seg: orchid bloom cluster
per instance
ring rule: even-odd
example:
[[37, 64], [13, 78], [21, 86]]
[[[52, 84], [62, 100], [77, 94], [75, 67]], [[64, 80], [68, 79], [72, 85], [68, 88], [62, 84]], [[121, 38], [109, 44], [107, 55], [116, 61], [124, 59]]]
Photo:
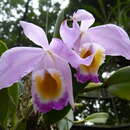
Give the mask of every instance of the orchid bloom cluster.
[[19, 81], [23, 77], [32, 72], [32, 85], [31, 90], [34, 109], [40, 112], [46, 113], [52, 110], [60, 110], [69, 104], [73, 107], [74, 105], [73, 93], [72, 80], [71, 70], [69, 64], [78, 71], [75, 75], [77, 81], [83, 83], [89, 81], [95, 82], [99, 82], [98, 75], [98, 70], [101, 65], [104, 61], [106, 55], [118, 56], [119, 55], [125, 57], [126, 59], [130, 59], [130, 42], [129, 38], [127, 34], [123, 29], [118, 26], [110, 24], [88, 28], [93, 24], [95, 20], [92, 14], [80, 8], [77, 12], [75, 12], [71, 18], [72, 22], [72, 27], [69, 27], [66, 20], [63, 21], [60, 27], [60, 33], [61, 39], [57, 38], [52, 38], [52, 40], [49, 44], [45, 33], [43, 29], [29, 22], [21, 21], [20, 24], [23, 29], [24, 34], [33, 42], [42, 48], [34, 47], [15, 47], [8, 50], [1, 56], [0, 61], [0, 89], [5, 88], [10, 86], [14, 83]]

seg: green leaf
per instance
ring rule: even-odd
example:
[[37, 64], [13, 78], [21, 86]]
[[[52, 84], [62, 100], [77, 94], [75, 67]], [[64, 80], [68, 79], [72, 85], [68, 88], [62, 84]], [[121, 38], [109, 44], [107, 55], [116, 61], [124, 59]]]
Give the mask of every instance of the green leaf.
[[51, 124], [52, 124], [60, 120], [68, 113], [71, 108], [69, 104], [68, 106], [67, 106], [62, 110], [53, 110], [49, 112], [48, 113], [43, 115], [44, 120], [45, 118], [46, 123]]
[[24, 4], [24, 1], [22, 0], [12, 0], [10, 1], [10, 5], [11, 5], [15, 7], [17, 7], [19, 3], [20, 4]]
[[18, 123], [16, 124], [14, 130], [26, 130], [27, 125], [27, 121], [29, 116], [33, 109], [33, 105], [31, 103], [30, 105], [27, 109], [26, 114], [25, 113], [24, 118], [16, 122]]
[[6, 128], [7, 127], [7, 123], [9, 122], [13, 125], [14, 125], [16, 121], [15, 122], [16, 118], [16, 111], [18, 96], [15, 95], [18, 95], [17, 88], [18, 90], [18, 86], [19, 85], [15, 84], [13, 85], [9, 88], [5, 88], [1, 90], [0, 91], [0, 124]]
[[4, 42], [0, 40], [0, 56], [3, 55], [1, 54], [7, 50], [7, 46], [5, 42], [4, 44]]
[[7, 117], [9, 104], [9, 99], [8, 92], [8, 88], [3, 88], [5, 89], [0, 90], [0, 123], [3, 127], [5, 124], [4, 125], [5, 122]]
[[100, 113], [95, 113], [90, 115], [85, 118], [85, 121], [88, 122], [88, 121], [94, 123], [99, 124], [97, 123], [104, 124], [105, 124], [109, 116], [108, 113], [102, 112], [98, 112]]
[[65, 117], [65, 118], [61, 120], [58, 122], [58, 126], [59, 130], [68, 130], [72, 127], [74, 118], [72, 108]]
[[15, 125], [17, 121], [17, 117], [16, 112], [18, 102], [19, 94], [19, 90], [18, 86], [19, 88], [18, 83], [15, 83], [15, 84], [8, 88], [8, 94], [10, 98], [9, 103], [8, 118], [9, 119], [10, 119], [11, 124], [14, 126]]
[[10, 87], [8, 89], [9, 95], [12, 101], [16, 106], [18, 102], [19, 90], [18, 86], [19, 88], [18, 83], [16, 83], [14, 84]]
[[108, 87], [108, 88], [107, 90], [114, 95], [124, 99], [130, 100], [130, 93], [129, 95], [130, 91], [130, 77], [129, 79], [130, 71], [130, 66], [126, 66], [128, 67], [124, 67], [115, 72], [111, 77], [110, 75], [110, 78], [106, 80], [106, 83], [105, 81], [104, 86]]
[[112, 75], [105, 81], [104, 85], [107, 86], [115, 84], [123, 83], [128, 82], [130, 82], [130, 77], [129, 79], [130, 71], [130, 66], [126, 66], [128, 67], [124, 67], [122, 68], [117, 71]]
[[20, 121], [19, 121], [14, 130], [26, 130], [27, 121], [24, 119]]
[[114, 95], [115, 95], [121, 98], [125, 99], [130, 100], [130, 82], [125, 82], [127, 83], [114, 84], [109, 86], [108, 91]]
[[62, 10], [58, 16], [56, 22], [55, 26], [54, 31], [53, 37], [59, 37], [59, 32], [60, 26], [62, 22], [64, 19], [64, 11], [66, 10]]
[[103, 83], [94, 83], [90, 82], [84, 89], [84, 92], [87, 92], [92, 91], [98, 89], [102, 86]]

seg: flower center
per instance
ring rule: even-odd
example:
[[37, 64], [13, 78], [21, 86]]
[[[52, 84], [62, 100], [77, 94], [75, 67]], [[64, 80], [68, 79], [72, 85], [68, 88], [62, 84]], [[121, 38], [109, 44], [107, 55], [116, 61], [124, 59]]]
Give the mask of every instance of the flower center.
[[42, 99], [51, 100], [55, 99], [60, 96], [63, 89], [62, 84], [61, 75], [57, 72], [50, 73], [46, 71], [44, 74], [44, 76], [42, 77], [39, 75], [38, 74], [35, 78], [36, 85], [36, 89], [38, 93]]
[[80, 57], [83, 58], [85, 58], [91, 55], [92, 54], [90, 50], [85, 51], [87, 50], [84, 48], [83, 48], [80, 53]]
[[[81, 64], [80, 66], [81, 72], [94, 73], [96, 73], [98, 70], [101, 64], [103, 63], [105, 54], [104, 55], [104, 50], [100, 49], [96, 50], [96, 52], [92, 62], [89, 66], [83, 65]], [[83, 56], [82, 54], [82, 58], [86, 58], [88, 56], [92, 54], [90, 53], [92, 52], [88, 51], [86, 53], [85, 52]]]

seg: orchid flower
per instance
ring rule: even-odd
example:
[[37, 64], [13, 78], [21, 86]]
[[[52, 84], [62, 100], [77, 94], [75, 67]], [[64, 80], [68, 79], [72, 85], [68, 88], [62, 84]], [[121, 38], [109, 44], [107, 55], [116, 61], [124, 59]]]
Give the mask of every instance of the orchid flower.
[[31, 23], [26, 22], [21, 20], [20, 25], [22, 26], [24, 34], [32, 41], [37, 45], [42, 47], [43, 48], [31, 47], [15, 47], [6, 51], [1, 57], [0, 60], [0, 89], [5, 88], [10, 86], [14, 83], [17, 82], [23, 77], [29, 73], [32, 72], [32, 86], [31, 90], [32, 94], [32, 99], [35, 110], [45, 113], [48, 112], [53, 109], [58, 110], [60, 110], [64, 108], [69, 103], [73, 106], [74, 102], [73, 99], [72, 82], [71, 71], [68, 63], [63, 59], [59, 56], [53, 52], [53, 48], [51, 45], [51, 43], [55, 43], [56, 40], [58, 43], [58, 39], [54, 38], [52, 40], [50, 44], [49, 46], [48, 41], [45, 32], [39, 27]]
[[[67, 46], [70, 53], [67, 55], [66, 53], [62, 54], [62, 58], [63, 57], [70, 62], [70, 63], [77, 71], [76, 75], [75, 75], [78, 81], [83, 82], [81, 83], [88, 81], [99, 82], [98, 75], [98, 70], [101, 65], [104, 61], [105, 57], [105, 55], [118, 56], [122, 56], [126, 58], [126, 59], [130, 59], [130, 40], [126, 32], [120, 27], [116, 25], [112, 24], [108, 24], [89, 28], [94, 22], [95, 20], [92, 14], [89, 12], [82, 9], [79, 9], [78, 11], [73, 14], [72, 21], [72, 27], [67, 26], [67, 20], [63, 21], [60, 28], [60, 34], [63, 41], [63, 44], [57, 45], [57, 46]], [[70, 57], [75, 54], [74, 53], [78, 54], [81, 57], [78, 59], [73, 59]], [[74, 66], [74, 60], [78, 62], [77, 66]], [[58, 48], [61, 48], [59, 47], [58, 47], [56, 51], [55, 51], [58, 55]], [[86, 63], [81, 62], [82, 60], [86, 61]]]

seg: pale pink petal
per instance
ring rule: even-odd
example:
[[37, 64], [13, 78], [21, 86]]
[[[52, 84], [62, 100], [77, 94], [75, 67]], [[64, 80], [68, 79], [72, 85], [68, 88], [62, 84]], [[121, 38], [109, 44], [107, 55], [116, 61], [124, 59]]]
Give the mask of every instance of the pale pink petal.
[[90, 20], [94, 19], [93, 15], [89, 12], [83, 9], [78, 9], [77, 12], [74, 12], [73, 17], [73, 19], [79, 21], [86, 20]]
[[[32, 89], [32, 94], [33, 102], [35, 109], [36, 109], [41, 112], [45, 112], [44, 113], [48, 112], [53, 109], [58, 110], [60, 110], [64, 108], [69, 102], [72, 106], [74, 105], [73, 94], [72, 82], [71, 71], [69, 66], [67, 62], [58, 56], [53, 53], [49, 51], [48, 53], [47, 51], [45, 57], [44, 55], [44, 60], [45, 61], [41, 62], [41, 66], [39, 66], [39, 71], [37, 67], [37, 69], [33, 71], [32, 84], [33, 84]], [[62, 95], [57, 99], [51, 100], [41, 99], [37, 92], [36, 92], [34, 79], [35, 77], [35, 75], [39, 74], [43, 75], [42, 73], [45, 71], [51, 72], [55, 71], [60, 73], [62, 78], [63, 86], [64, 90]]]
[[28, 38], [36, 44], [44, 48], [44, 47], [47, 48], [48, 46], [48, 41], [45, 33], [43, 29], [36, 25], [28, 22], [22, 21], [20, 21], [20, 25], [22, 26], [24, 33]]
[[93, 55], [90, 56], [84, 59], [79, 56], [75, 51], [66, 46], [67, 45], [63, 43], [62, 40], [55, 38], [53, 38], [50, 44], [50, 49], [55, 53], [63, 58], [67, 61], [75, 68], [77, 68], [80, 64], [84, 64], [88, 65], [91, 64], [93, 57]]
[[42, 49], [38, 48], [28, 47], [16, 47], [8, 50], [1, 56], [0, 61], [0, 89], [8, 87], [19, 80], [24, 76], [31, 72], [34, 68], [40, 61], [44, 54]]
[[74, 105], [73, 93], [72, 78], [70, 67], [68, 63], [59, 56], [57, 55], [55, 55], [55, 59], [56, 69], [60, 71], [62, 73], [64, 80], [64, 81], [66, 85], [66, 89], [69, 97], [69, 101], [72, 106]]
[[85, 31], [94, 23], [95, 19], [91, 13], [85, 10], [81, 9], [78, 10], [78, 11], [73, 14], [73, 20], [80, 21], [81, 21], [81, 23], [80, 30], [84, 32]]
[[60, 35], [65, 44], [67, 44], [68, 47], [73, 48], [73, 46], [75, 42], [79, 37], [80, 36], [79, 25], [78, 26], [77, 22], [73, 22], [73, 26], [71, 27], [70, 28], [67, 24], [67, 21], [66, 20], [62, 22], [60, 29]]
[[121, 27], [111, 24], [107, 24], [105, 25], [93, 27], [89, 29], [87, 34], [84, 40], [84, 41], [97, 42], [95, 43], [102, 45], [105, 50], [106, 55], [119, 56], [117, 55], [125, 57], [126, 59], [130, 59], [130, 40], [127, 34]]

